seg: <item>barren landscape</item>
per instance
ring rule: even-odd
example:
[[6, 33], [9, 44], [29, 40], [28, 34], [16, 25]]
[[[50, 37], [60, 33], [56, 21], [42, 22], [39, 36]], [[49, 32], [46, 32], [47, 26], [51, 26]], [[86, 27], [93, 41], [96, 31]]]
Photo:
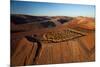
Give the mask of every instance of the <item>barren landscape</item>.
[[19, 14], [11, 14], [11, 65], [15, 66], [29, 65], [33, 65], [48, 64], [65, 63], [82, 62], [87, 61], [85, 62], [91, 61], [95, 61], [95, 18], [89, 17], [79, 16], [75, 17], [65, 16], [34, 16]]

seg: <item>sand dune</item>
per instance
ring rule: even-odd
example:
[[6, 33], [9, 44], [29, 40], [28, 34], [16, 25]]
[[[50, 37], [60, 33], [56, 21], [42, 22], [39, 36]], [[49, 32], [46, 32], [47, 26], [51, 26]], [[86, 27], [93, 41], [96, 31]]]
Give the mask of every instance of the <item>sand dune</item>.
[[11, 65], [15, 66], [16, 65], [27, 65], [44, 64], [48, 64], [72, 62], [77, 62], [90, 61], [94, 61], [95, 59], [95, 22], [94, 18], [86, 17], [77, 17], [59, 16], [55, 16], [51, 17], [45, 16], [38, 16], [20, 15], [11, 15]]
[[95, 22], [94, 18], [86, 17], [77, 17], [69, 23], [70, 25], [75, 26], [81, 28], [90, 30], [94, 30], [95, 28]]

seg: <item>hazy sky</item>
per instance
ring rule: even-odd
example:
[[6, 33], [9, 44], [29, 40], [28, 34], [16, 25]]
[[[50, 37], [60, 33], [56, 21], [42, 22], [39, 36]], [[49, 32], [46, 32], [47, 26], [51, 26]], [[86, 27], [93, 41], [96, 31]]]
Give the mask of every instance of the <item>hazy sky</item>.
[[95, 6], [93, 5], [86, 5], [72, 4], [68, 4], [54, 3], [50, 3], [36, 2], [32, 2], [18, 1], [12, 1], [11, 4], [11, 13], [14, 14], [26, 14], [30, 15], [43, 16], [84, 16], [95, 17]]

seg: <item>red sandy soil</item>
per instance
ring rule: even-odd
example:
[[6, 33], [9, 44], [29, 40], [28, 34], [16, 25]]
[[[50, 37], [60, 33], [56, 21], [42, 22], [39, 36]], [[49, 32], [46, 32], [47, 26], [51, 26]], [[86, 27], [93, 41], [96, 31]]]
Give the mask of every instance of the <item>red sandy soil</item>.
[[90, 30], [94, 30], [95, 28], [95, 20], [93, 18], [87, 17], [77, 17], [69, 23], [71, 26], [75, 26], [81, 28]]
[[[21, 17], [26, 19], [27, 21], [26, 23], [20, 24], [16, 24], [16, 19], [11, 19], [11, 65], [15, 66], [26, 65], [43, 64], [50, 64], [72, 62], [77, 62], [90, 61], [94, 61], [95, 59], [95, 22], [94, 18], [86, 17], [71, 17], [59, 16], [51, 17], [43, 16], [40, 17], [24, 15], [15, 15], [15, 17]], [[73, 30], [74, 30], [74, 32], [78, 33], [80, 32], [81, 37], [76, 37], [78, 38], [71, 39], [67, 41], [59, 42], [55, 43], [46, 41], [46, 42], [41, 40], [42, 38], [43, 40], [43, 35], [47, 34], [49, 32], [54, 32], [52, 33], [63, 31], [69, 28]], [[45, 21], [45, 19], [51, 21], [57, 25], [51, 28], [45, 27], [40, 24], [40, 23]], [[64, 18], [64, 22], [66, 18], [67, 20], [63, 24], [57, 20], [62, 19]], [[32, 37], [33, 38], [33, 34], [34, 35], [38, 36], [36, 38], [38, 41], [35, 40], [31, 41]], [[27, 37], [25, 36], [29, 36], [29, 40]], [[71, 18], [70, 20], [68, 19]], [[72, 33], [74, 34], [73, 31]], [[46, 21], [45, 23], [47, 23]], [[75, 35], [77, 35], [76, 33]], [[84, 33], [84, 37], [83, 35]], [[38, 40], [39, 38], [40, 40]]]

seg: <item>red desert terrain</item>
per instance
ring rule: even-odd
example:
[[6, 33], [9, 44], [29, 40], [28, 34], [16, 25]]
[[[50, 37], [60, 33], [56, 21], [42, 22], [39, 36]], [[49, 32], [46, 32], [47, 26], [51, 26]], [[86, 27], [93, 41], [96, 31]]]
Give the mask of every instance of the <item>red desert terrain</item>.
[[11, 65], [13, 66], [30, 65], [51, 64], [62, 63], [79, 62], [83, 62], [94, 61], [95, 59], [95, 18], [87, 17], [83, 17], [81, 16], [77, 17], [59, 16], [35, 16], [23, 15], [17, 14], [15, 15], [11, 15]]

